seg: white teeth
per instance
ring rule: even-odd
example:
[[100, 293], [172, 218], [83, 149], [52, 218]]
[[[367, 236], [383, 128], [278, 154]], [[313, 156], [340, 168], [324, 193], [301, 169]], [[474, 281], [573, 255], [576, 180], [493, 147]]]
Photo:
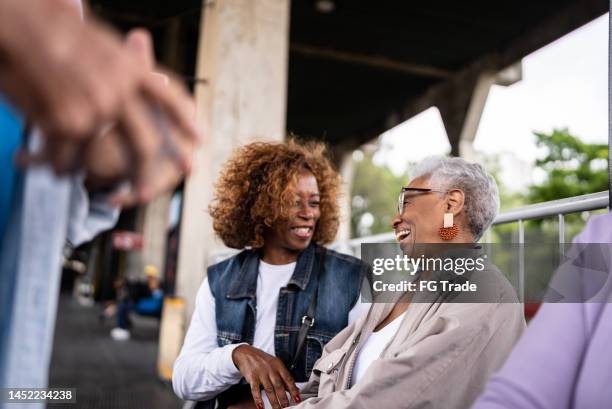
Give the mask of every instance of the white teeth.
[[291, 228], [299, 235], [308, 235], [311, 231], [312, 229], [309, 227], [294, 227], [296, 228]]
[[409, 229], [403, 229], [405, 230], [398, 231], [396, 234], [396, 240], [399, 242], [406, 238], [407, 237], [411, 234], [411, 230]]

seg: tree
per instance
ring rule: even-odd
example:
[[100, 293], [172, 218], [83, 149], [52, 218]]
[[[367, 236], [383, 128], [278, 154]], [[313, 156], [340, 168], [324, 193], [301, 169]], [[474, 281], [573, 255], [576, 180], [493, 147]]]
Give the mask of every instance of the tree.
[[363, 158], [356, 163], [351, 192], [352, 205], [351, 214], [351, 237], [357, 237], [388, 232], [392, 230], [391, 221], [397, 210], [397, 202], [400, 189], [407, 181], [407, 176], [397, 176], [388, 168], [384, 166], [379, 166], [372, 162], [372, 154], [365, 154]]
[[[536, 203], [606, 190], [609, 186], [607, 160], [609, 147], [605, 144], [592, 144], [583, 142], [569, 133], [568, 129], [556, 129], [551, 133], [535, 133], [537, 146], [543, 151], [543, 156], [536, 161], [535, 167], [545, 175], [542, 182], [530, 186], [526, 198], [523, 193], [509, 191], [497, 176], [499, 172], [497, 156], [482, 157], [485, 167], [495, 176], [499, 187], [502, 209], [516, 208], [527, 203]], [[389, 168], [373, 163], [371, 154], [367, 154], [356, 165], [351, 195], [352, 201], [351, 232], [352, 238], [391, 231], [391, 221], [396, 209], [399, 190], [408, 180], [408, 175], [396, 176]], [[526, 222], [526, 240], [530, 242], [554, 242], [557, 238], [557, 220], [551, 218], [548, 222], [539, 220]], [[516, 225], [511, 224], [495, 227], [492, 239], [496, 242], [509, 242], [516, 241]], [[567, 215], [566, 220], [566, 240], [570, 240], [582, 227], [585, 221], [578, 215]]]
[[609, 186], [607, 161], [608, 157], [608, 146], [604, 144], [591, 144], [583, 142], [573, 135], [566, 129], [555, 129], [551, 134], [541, 133], [535, 133], [537, 146], [545, 151], [545, 156], [536, 161], [536, 168], [543, 170], [546, 175], [545, 181], [541, 184], [530, 186], [529, 190], [528, 199], [531, 203], [536, 203], [591, 193], [607, 190]]

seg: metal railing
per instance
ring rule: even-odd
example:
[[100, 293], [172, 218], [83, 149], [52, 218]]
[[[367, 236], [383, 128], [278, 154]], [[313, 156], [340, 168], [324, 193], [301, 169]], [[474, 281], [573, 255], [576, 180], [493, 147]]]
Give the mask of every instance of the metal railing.
[[[557, 216], [558, 226], [558, 233], [559, 253], [561, 258], [565, 253], [565, 215], [570, 214], [609, 208], [609, 191], [595, 193], [540, 203], [506, 211], [500, 214], [493, 223], [493, 226], [518, 222], [518, 244], [525, 244], [525, 221], [543, 219], [549, 218]], [[519, 248], [519, 258], [518, 285], [520, 299], [524, 299], [525, 279], [525, 247], [520, 245]], [[485, 233], [485, 242], [491, 243], [491, 228]]]
[[[583, 195], [525, 206], [505, 211], [498, 215], [492, 225], [494, 226], [512, 223], [518, 223], [518, 244], [525, 244], [525, 221], [550, 218], [556, 216], [558, 221], [559, 229], [559, 247], [560, 255], [563, 256], [565, 248], [565, 215], [609, 208], [609, 191]], [[360, 257], [362, 243], [376, 243], [395, 242], [395, 236], [394, 232], [390, 232], [371, 236], [362, 237], [343, 242], [333, 243], [330, 248]], [[524, 299], [525, 279], [525, 261], [524, 246], [519, 246], [518, 277], [519, 299]], [[484, 235], [484, 243], [491, 243], [492, 235], [490, 227]]]

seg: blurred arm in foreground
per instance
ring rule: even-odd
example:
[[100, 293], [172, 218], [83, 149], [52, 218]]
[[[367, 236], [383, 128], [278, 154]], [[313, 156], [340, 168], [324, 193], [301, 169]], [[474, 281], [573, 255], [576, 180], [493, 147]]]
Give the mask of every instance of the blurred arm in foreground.
[[0, 91], [34, 126], [34, 132], [21, 131], [11, 151], [20, 146], [26, 151], [20, 155], [20, 163], [27, 168], [16, 173], [12, 159], [0, 162], [0, 174], [12, 174], [7, 183], [14, 186], [3, 199], [10, 204], [11, 210], [5, 212], [6, 228], [0, 231], [0, 387], [45, 387], [47, 383], [60, 279], [61, 250], [66, 238], [77, 245], [115, 223], [118, 210], [110, 207], [107, 192], [123, 181], [131, 182], [132, 190], [115, 197], [114, 205], [144, 203], [158, 193], [173, 188], [190, 166], [190, 157], [197, 138], [191, 118], [192, 102], [186, 91], [173, 80], [163, 81], [151, 73], [151, 65], [143, 64], [144, 50], [151, 50], [148, 35], [140, 32], [130, 34], [126, 46], [117, 35], [95, 21], [83, 23], [75, 11], [75, 1], [51, 0], [20, 2], [0, 0]]
[[[192, 101], [184, 87], [177, 80], [163, 81], [151, 74], [152, 64], [144, 64], [141, 52], [131, 52], [130, 40], [127, 49], [117, 34], [96, 21], [82, 22], [74, 6], [65, 0], [49, 0], [33, 2], [19, 2], [0, 0], [0, 89], [21, 112], [40, 129], [44, 139], [44, 150], [33, 157], [22, 155], [21, 162], [26, 165], [43, 161], [50, 164], [57, 173], [72, 172], [87, 166], [83, 160], [93, 145], [107, 147], [111, 138], [100, 137], [112, 127], [116, 142], [131, 165], [125, 167], [121, 176], [131, 182], [135, 194], [117, 199], [118, 204], [128, 203], [141, 203], [150, 200], [158, 189], [154, 186], [154, 168], [156, 174], [160, 172], [157, 162], [167, 146], [176, 146], [170, 158], [180, 172], [189, 171], [193, 144], [199, 139], [193, 121]], [[88, 172], [95, 178], [95, 168]], [[160, 120], [166, 124], [160, 127]]]
[[582, 302], [543, 303], [541, 307], [501, 370], [488, 383], [483, 394], [472, 409], [499, 409], [522, 408], [545, 409], [568, 408], [582, 409], [612, 407], [612, 396], [609, 385], [612, 380], [612, 355], [609, 350], [612, 340], [612, 282], [610, 278], [612, 254], [612, 213], [592, 217], [583, 231], [575, 238], [574, 243], [588, 258], [587, 263], [588, 269], [584, 269], [572, 259], [575, 286], [578, 291], [584, 291], [596, 271], [605, 271], [607, 279], [593, 299], [584, 298]]

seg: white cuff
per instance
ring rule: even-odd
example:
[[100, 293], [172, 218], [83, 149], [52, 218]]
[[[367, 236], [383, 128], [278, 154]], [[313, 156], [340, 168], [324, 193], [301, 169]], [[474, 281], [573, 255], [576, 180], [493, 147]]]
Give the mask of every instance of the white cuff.
[[243, 376], [235, 365], [232, 358], [233, 351], [238, 347], [242, 345], [250, 345], [247, 343], [239, 343], [237, 344], [230, 344], [223, 347], [222, 348], [221, 360], [220, 365], [221, 372], [228, 374], [231, 377], [235, 377], [237, 383]]

